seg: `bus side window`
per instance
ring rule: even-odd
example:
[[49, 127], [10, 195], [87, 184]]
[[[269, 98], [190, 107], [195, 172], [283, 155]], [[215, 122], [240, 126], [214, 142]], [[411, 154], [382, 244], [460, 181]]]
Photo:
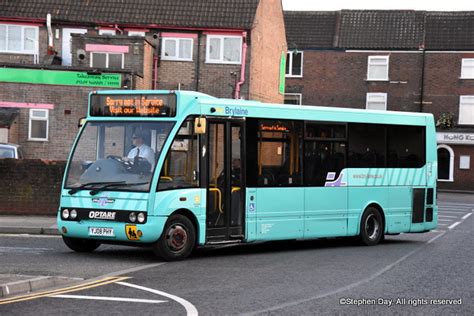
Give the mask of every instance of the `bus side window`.
[[189, 119], [184, 122], [174, 140], [169, 150], [160, 174], [159, 184], [157, 190], [162, 190], [174, 188], [185, 188], [196, 187], [199, 185], [197, 176], [198, 172], [198, 136], [193, 133], [193, 119]]
[[302, 122], [294, 121], [270, 120], [258, 120], [257, 158], [258, 170], [258, 186], [287, 186], [300, 185], [302, 182], [302, 156], [301, 152], [303, 135], [302, 130]]

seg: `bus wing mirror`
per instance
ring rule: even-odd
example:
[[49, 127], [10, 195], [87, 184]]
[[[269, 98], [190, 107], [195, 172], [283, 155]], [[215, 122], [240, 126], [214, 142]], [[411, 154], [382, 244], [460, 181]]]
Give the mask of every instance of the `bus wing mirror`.
[[203, 118], [199, 117], [195, 119], [194, 126], [194, 132], [197, 134], [205, 134], [206, 132], [206, 118]]
[[78, 128], [80, 128], [86, 123], [86, 119], [87, 118], [83, 117], [79, 119], [78, 124]]

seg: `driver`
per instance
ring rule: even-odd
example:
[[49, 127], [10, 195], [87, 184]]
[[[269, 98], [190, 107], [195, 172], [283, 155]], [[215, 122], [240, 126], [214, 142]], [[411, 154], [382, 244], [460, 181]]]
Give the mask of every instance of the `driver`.
[[155, 154], [152, 148], [145, 144], [144, 140], [144, 136], [143, 133], [138, 132], [134, 132], [132, 136], [132, 143], [135, 147], [131, 149], [127, 156], [125, 160], [132, 161], [136, 158], [140, 157], [146, 159], [150, 164], [152, 168], [150, 169], [153, 169], [154, 164], [154, 160]]

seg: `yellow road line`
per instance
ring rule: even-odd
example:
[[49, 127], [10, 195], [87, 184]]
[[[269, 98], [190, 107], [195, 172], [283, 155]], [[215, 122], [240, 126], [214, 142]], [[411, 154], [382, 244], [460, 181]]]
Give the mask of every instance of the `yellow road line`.
[[13, 303], [25, 301], [45, 297], [67, 293], [79, 291], [83, 290], [97, 287], [129, 279], [129, 277], [107, 277], [98, 280], [81, 284], [74, 286], [59, 289], [55, 290], [46, 291], [19, 296], [0, 300], [0, 305], [8, 304]]

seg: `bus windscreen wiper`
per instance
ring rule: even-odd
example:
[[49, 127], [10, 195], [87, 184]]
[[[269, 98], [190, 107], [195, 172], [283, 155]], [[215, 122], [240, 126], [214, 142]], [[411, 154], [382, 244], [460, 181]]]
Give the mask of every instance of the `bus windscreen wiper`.
[[90, 195], [95, 195], [101, 191], [106, 188], [113, 187], [127, 186], [138, 185], [148, 184], [149, 182], [132, 183], [128, 183], [124, 181], [120, 182], [114, 183], [108, 183], [98, 188], [96, 188], [90, 191]]
[[100, 185], [112, 185], [123, 184], [126, 182], [124, 181], [118, 181], [114, 182], [91, 182], [83, 184], [76, 188], [73, 188], [68, 191], [69, 194], [72, 195], [81, 190], [86, 189], [91, 186]]

